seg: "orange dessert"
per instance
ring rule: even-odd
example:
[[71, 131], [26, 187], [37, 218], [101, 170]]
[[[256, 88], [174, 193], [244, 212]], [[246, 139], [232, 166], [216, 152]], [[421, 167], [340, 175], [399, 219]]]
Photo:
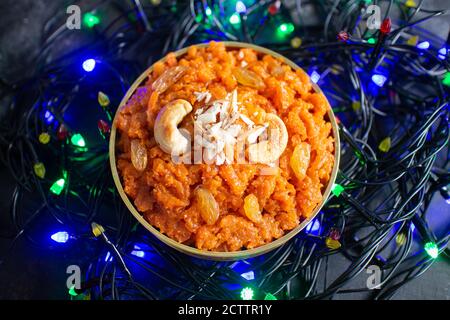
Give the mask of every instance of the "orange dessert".
[[156, 62], [146, 84], [139, 88], [118, 114], [116, 124], [119, 134], [117, 144], [117, 167], [126, 193], [147, 221], [163, 233], [181, 243], [212, 251], [234, 251], [261, 246], [281, 237], [310, 215], [323, 199], [323, 192], [329, 181], [334, 162], [334, 141], [331, 123], [327, 120], [328, 102], [322, 94], [314, 92], [308, 75], [302, 70], [294, 70], [277, 58], [259, 53], [252, 49], [228, 49], [221, 43], [211, 42], [207, 48], [190, 47], [186, 54], [177, 59], [173, 53], [168, 54], [164, 62]]

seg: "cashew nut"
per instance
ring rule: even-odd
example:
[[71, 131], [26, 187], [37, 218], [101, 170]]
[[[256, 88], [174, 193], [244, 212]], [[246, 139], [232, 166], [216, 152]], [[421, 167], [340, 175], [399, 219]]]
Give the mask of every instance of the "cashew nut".
[[269, 140], [260, 141], [259, 143], [248, 146], [248, 151], [249, 159], [251, 163], [261, 163], [268, 164], [277, 161], [287, 147], [288, 139], [288, 133], [285, 125], [283, 121], [276, 115], [269, 112], [266, 116], [266, 120], [269, 125], [268, 129], [269, 133]]
[[190, 150], [191, 144], [190, 140], [182, 132], [178, 127], [179, 123], [183, 120], [184, 117], [192, 111], [192, 105], [187, 101], [180, 98], [169, 103], [161, 109], [155, 121], [154, 130], [154, 136], [156, 141], [164, 152], [174, 155], [181, 155]]

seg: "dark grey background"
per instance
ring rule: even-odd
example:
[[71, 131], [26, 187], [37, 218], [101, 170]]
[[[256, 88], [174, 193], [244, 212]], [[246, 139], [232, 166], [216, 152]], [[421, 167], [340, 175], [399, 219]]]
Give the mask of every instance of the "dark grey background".
[[[33, 65], [33, 59], [42, 40], [42, 27], [48, 18], [56, 14], [64, 15], [66, 7], [70, 1], [54, 0], [0, 0], [0, 77], [9, 83], [26, 76]], [[63, 253], [36, 248], [24, 240], [20, 240], [17, 244], [11, 254], [0, 267], [0, 299], [67, 299], [66, 278], [66, 266], [78, 262], [68, 253]], [[450, 270], [448, 262], [438, 260], [428, 272], [418, 279], [403, 287], [394, 298], [399, 299], [450, 299]], [[4, 169], [0, 167], [0, 226], [8, 223], [9, 202], [14, 183], [11, 177]], [[438, 195], [434, 200], [431, 210], [432, 222], [437, 229], [448, 228], [448, 222], [450, 215], [450, 206], [446, 205]], [[441, 38], [446, 39], [449, 28], [449, 19], [446, 15], [435, 20], [422, 27], [433, 33]], [[348, 264], [342, 256], [333, 256], [330, 261], [328, 277], [332, 279], [342, 272]], [[449, 0], [425, 1], [425, 9], [441, 9], [450, 7]], [[362, 274], [350, 285], [354, 288], [364, 287], [368, 274]], [[358, 299], [365, 297], [360, 294], [346, 294], [337, 296], [338, 299]], [[10, 241], [0, 240], [0, 257], [6, 250]], [[314, 23], [314, 16], [307, 15], [306, 23]], [[80, 1], [88, 8], [91, 1]], [[0, 110], [0, 117], [5, 110]]]

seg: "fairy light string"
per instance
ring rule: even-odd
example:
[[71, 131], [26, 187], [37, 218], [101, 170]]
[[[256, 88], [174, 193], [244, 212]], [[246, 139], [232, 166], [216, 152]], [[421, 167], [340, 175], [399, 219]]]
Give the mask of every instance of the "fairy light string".
[[[0, 124], [0, 160], [17, 183], [12, 201], [12, 246], [22, 237], [48, 247], [72, 245], [89, 246], [89, 263], [81, 267], [87, 271], [82, 291], [71, 292], [95, 299], [145, 298], [150, 299], [321, 299], [352, 292], [348, 287], [371, 264], [378, 264], [383, 270], [382, 288], [371, 297], [378, 299], [389, 299], [404, 285], [422, 274], [447, 251], [448, 235], [435, 235], [427, 222], [432, 195], [442, 195], [442, 204], [447, 206], [450, 175], [448, 171], [449, 111], [448, 103], [450, 77], [447, 51], [432, 47], [436, 41], [416, 37], [413, 26], [443, 14], [438, 10], [419, 20], [414, 17], [422, 10], [411, 3], [392, 2], [391, 6], [413, 11], [406, 21], [394, 21], [390, 11], [382, 12], [386, 17], [379, 31], [358, 36], [352, 21], [364, 23], [359, 10], [349, 12], [348, 0], [333, 9], [334, 1], [323, 1], [321, 21], [330, 21], [325, 29], [310, 28], [291, 20], [290, 9], [300, 16], [302, 7], [288, 8], [280, 1], [235, 1], [229, 6], [222, 6], [219, 1], [154, 1], [137, 8], [132, 1], [118, 4], [123, 10], [110, 22], [101, 13], [105, 5], [99, 1], [84, 18], [85, 33], [97, 32], [98, 42], [83, 47], [75, 43], [67, 55], [55, 60], [54, 51], [58, 40], [71, 31], [58, 29], [48, 34], [36, 59], [36, 70], [32, 77], [18, 83], [7, 83], [6, 94], [12, 101]], [[280, 248], [263, 256], [236, 263], [203, 261], [183, 255], [165, 246], [138, 225], [127, 211], [115, 189], [109, 169], [107, 144], [113, 116], [125, 90], [145, 68], [168, 52], [211, 39], [250, 41], [277, 51], [296, 62], [310, 74], [316, 72], [323, 90], [338, 117], [342, 152], [338, 179], [332, 189], [332, 195], [311, 226]], [[323, 278], [334, 254], [342, 254], [348, 262], [335, 279]], [[57, 225], [44, 244], [35, 225], [43, 218], [50, 218]], [[18, 205], [22, 197], [31, 194], [37, 199], [34, 204]], [[57, 15], [48, 22], [49, 27], [62, 24]], [[30, 99], [24, 99], [24, 91], [37, 93]], [[383, 249], [395, 245], [395, 254], [389, 254]], [[410, 32], [404, 42], [397, 34]], [[0, 262], [10, 253], [0, 252]], [[418, 250], [413, 247], [413, 241], [421, 242]], [[302, 291], [295, 288], [296, 281], [302, 284]], [[151, 22], [148, 28], [142, 28], [143, 21]], [[416, 45], [428, 41], [428, 47]], [[139, 18], [135, 12], [146, 15]]]

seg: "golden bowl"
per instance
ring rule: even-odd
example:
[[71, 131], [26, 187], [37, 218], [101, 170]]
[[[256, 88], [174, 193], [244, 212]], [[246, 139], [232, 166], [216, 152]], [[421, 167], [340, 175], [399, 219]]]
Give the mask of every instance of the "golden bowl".
[[[327, 200], [330, 194], [338, 172], [340, 156], [340, 143], [338, 127], [335, 116], [330, 107], [327, 113], [332, 126], [332, 130], [335, 142], [334, 155], [334, 164], [328, 185], [323, 195], [323, 200], [314, 210], [309, 218], [301, 222], [297, 227], [290, 231], [280, 238], [270, 243], [251, 249], [229, 252], [218, 252], [201, 250], [178, 242], [163, 234], [154, 227], [148, 222], [144, 218], [138, 211], [125, 193], [117, 170], [116, 161], [116, 119], [118, 112], [116, 112], [111, 131], [109, 146], [110, 165], [114, 181], [120, 195], [125, 204], [134, 217], [149, 231], [161, 241], [173, 248], [188, 255], [204, 259], [220, 261], [231, 261], [235, 260], [246, 259], [264, 254], [277, 248], [289, 241], [308, 225], [311, 220], [314, 219]], [[224, 43], [227, 48], [250, 48], [256, 51], [264, 54], [268, 54], [280, 59], [295, 70], [300, 68], [295, 63], [275, 52], [265, 48], [251, 44], [230, 41]], [[153, 71], [153, 65], [141, 74], [141, 75], [132, 85], [121, 102], [118, 111], [125, 105], [138, 87], [144, 83], [148, 76]], [[175, 52], [175, 56], [179, 57], [185, 54], [188, 48], [184, 48]], [[317, 85], [313, 83], [313, 87], [316, 92], [321, 92], [321, 90]], [[195, 45], [198, 47], [205, 47], [209, 45], [206, 43]], [[161, 61], [165, 61], [164, 57]]]

